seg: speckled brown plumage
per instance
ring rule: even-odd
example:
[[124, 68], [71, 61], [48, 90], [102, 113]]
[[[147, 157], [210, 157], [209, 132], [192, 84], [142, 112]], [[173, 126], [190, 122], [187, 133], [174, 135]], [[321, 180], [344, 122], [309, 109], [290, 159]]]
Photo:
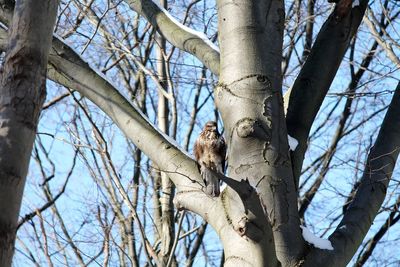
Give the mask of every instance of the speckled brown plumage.
[[205, 124], [203, 131], [201, 132], [194, 145], [194, 155], [200, 167], [200, 171], [203, 177], [206, 186], [205, 188], [205, 192], [210, 195], [214, 196], [218, 196], [220, 192], [219, 187], [219, 183], [218, 179], [214, 176], [210, 175], [205, 170], [210, 169], [222, 174], [224, 174], [225, 168], [225, 162], [226, 146], [225, 141], [218, 131], [217, 127], [217, 123], [213, 121], [210, 121]]

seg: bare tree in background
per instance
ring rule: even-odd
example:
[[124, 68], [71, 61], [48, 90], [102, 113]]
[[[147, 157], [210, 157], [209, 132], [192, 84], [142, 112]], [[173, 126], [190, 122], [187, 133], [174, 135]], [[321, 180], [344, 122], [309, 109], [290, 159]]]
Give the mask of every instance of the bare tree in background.
[[[12, 213], [0, 211], [5, 220], [14, 220], [9, 230], [13, 234], [18, 229], [14, 265], [83, 266], [192, 266], [197, 265], [252, 266], [345, 266], [350, 262], [359, 267], [370, 260], [389, 265], [400, 260], [396, 254], [392, 257], [371, 257], [384, 237], [395, 243], [387, 234], [399, 220], [399, 181], [394, 175], [400, 144], [400, 86], [394, 73], [400, 68], [397, 24], [400, 8], [388, 0], [378, 2], [339, 0], [331, 11], [327, 2], [270, 0], [166, 2], [156, 4], [149, 0], [71, 0], [61, 1], [54, 39], [39, 42], [43, 55], [35, 66], [46, 66], [45, 45], [51, 46], [48, 58], [49, 97], [43, 105], [44, 95], [36, 102], [29, 137], [10, 147], [11, 151], [24, 150], [24, 155], [8, 161], [20, 167], [24, 157], [25, 174], [37, 119], [42, 105], [43, 111], [33, 150], [29, 177], [19, 223], [16, 219], [24, 183], [5, 188], [1, 203], [17, 198]], [[223, 128], [228, 150], [228, 162], [225, 176], [209, 171], [228, 185], [218, 198], [204, 194], [204, 185], [197, 164], [188, 154], [197, 135], [207, 120], [216, 120]], [[8, 24], [12, 33], [22, 27], [14, 26], [20, 5], [1, 0], [0, 19], [0, 47], [6, 54], [2, 81], [4, 89], [6, 73], [11, 72], [8, 47], [15, 43], [6, 35]], [[304, 236], [305, 226], [328, 240], [332, 249]], [[28, 75], [21, 84], [43, 84], [42, 76]], [[55, 11], [41, 16], [41, 27], [50, 27]], [[12, 253], [8, 244], [0, 253], [8, 254], [5, 266], [9, 266]], [[299, 144], [289, 148], [288, 134]], [[47, 10], [43, 5], [23, 10]], [[166, 10], [171, 11], [183, 24], [176, 21]], [[29, 103], [17, 105], [26, 111]], [[336, 75], [344, 80], [333, 82]], [[34, 29], [29, 34], [39, 36]]]

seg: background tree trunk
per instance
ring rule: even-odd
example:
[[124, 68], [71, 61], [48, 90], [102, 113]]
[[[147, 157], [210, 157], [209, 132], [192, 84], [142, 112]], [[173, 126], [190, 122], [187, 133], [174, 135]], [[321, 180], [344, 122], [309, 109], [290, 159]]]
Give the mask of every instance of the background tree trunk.
[[58, 1], [52, 0], [41, 1], [27, 0], [22, 0], [16, 2], [7, 51], [2, 75], [0, 93], [0, 211], [0, 266], [4, 267], [11, 266], [18, 218], [24, 186], [39, 116], [46, 94], [46, 75], [48, 55], [57, 12]]

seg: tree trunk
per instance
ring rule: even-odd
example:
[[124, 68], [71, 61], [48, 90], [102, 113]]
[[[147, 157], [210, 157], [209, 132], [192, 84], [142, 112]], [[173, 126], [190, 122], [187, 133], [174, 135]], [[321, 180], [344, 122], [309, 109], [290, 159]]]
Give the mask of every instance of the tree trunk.
[[46, 74], [48, 53], [51, 45], [51, 39], [57, 12], [58, 1], [52, 0], [43, 1], [23, 0], [16, 2], [13, 21], [10, 30], [9, 44], [7, 49], [1, 81], [0, 96], [0, 208], [0, 266], [4, 267], [11, 266], [18, 218], [32, 147], [34, 140], [40, 111], [46, 95]]
[[[232, 190], [228, 189], [222, 196], [226, 211], [234, 229], [238, 229], [244, 235], [232, 244], [232, 237], [223, 243], [225, 251], [225, 266], [248, 264], [250, 266], [277, 266], [276, 256], [283, 266], [295, 265], [302, 256], [304, 245], [299, 226], [300, 222], [297, 210], [297, 201], [289, 155], [281, 89], [282, 83], [281, 66], [284, 14], [283, 1], [278, 0], [264, 1], [245, 1], [235, 2], [222, 0], [218, 2], [219, 26], [219, 40], [221, 52], [220, 80], [215, 92], [216, 102], [223, 118], [228, 147], [228, 176], [236, 180], [247, 180], [256, 189], [268, 217], [251, 214], [245, 206], [240, 210], [238, 195]], [[254, 255], [258, 251], [260, 255]]]
[[[173, 184], [168, 176], [166, 172], [160, 172], [161, 184], [160, 200], [161, 208], [161, 240], [160, 257], [164, 265], [167, 265], [173, 244], [174, 230], [173, 196], [174, 192]], [[157, 34], [156, 38], [158, 46], [156, 51], [157, 63], [157, 73], [160, 81], [160, 85], [168, 92], [168, 88], [167, 77], [165, 64], [166, 64], [163, 54], [167, 52], [165, 51], [166, 45], [166, 40], [161, 35]], [[168, 99], [159, 91], [158, 102], [158, 112], [157, 116], [159, 129], [169, 136], [169, 112]], [[167, 10], [167, 1], [161, 0], [160, 4]]]

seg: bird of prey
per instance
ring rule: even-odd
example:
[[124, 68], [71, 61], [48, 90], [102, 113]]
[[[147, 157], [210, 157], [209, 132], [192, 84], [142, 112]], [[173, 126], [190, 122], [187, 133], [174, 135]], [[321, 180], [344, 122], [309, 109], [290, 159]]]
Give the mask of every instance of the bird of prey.
[[220, 192], [220, 187], [218, 178], [209, 171], [209, 169], [221, 174], [224, 174], [225, 168], [225, 164], [226, 146], [225, 141], [221, 134], [218, 132], [217, 125], [216, 121], [208, 121], [205, 125], [203, 130], [195, 142], [194, 147], [194, 155], [199, 165], [202, 176], [206, 186], [205, 189], [205, 193], [212, 196], [219, 196]]

